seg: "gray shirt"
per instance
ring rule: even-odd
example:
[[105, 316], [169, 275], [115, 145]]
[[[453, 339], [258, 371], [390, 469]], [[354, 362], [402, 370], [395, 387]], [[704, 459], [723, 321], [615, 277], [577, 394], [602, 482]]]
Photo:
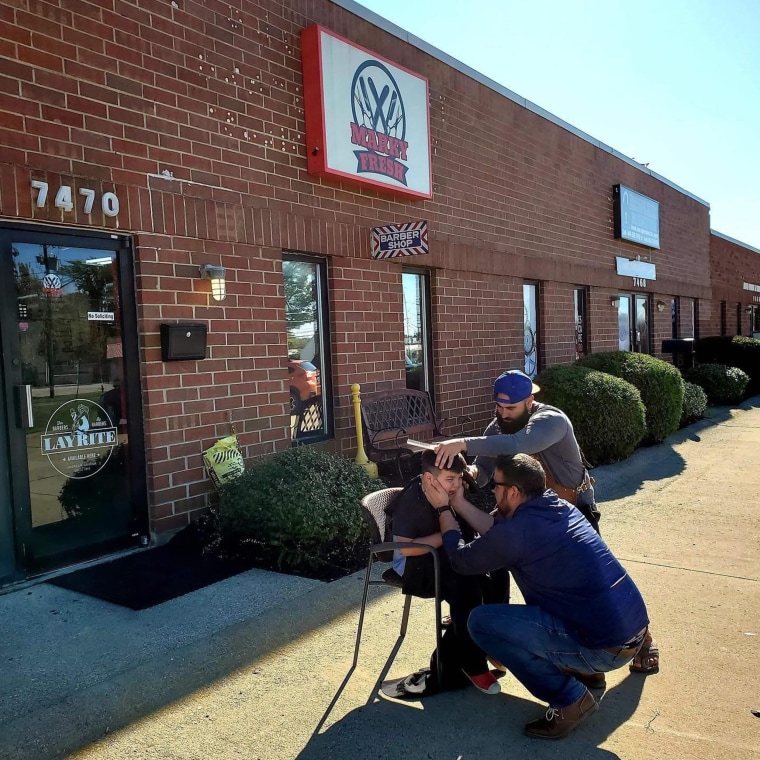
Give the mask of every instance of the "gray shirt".
[[[466, 437], [468, 455], [476, 457], [475, 463], [478, 467], [478, 483], [484, 486], [493, 474], [496, 455], [540, 454], [545, 466], [560, 485], [570, 488], [577, 488], [584, 480], [586, 471], [572, 425], [565, 413], [554, 407], [533, 401], [531, 414], [525, 427], [514, 434], [502, 434], [495, 419], [487, 426], [482, 437]], [[579, 503], [592, 504], [594, 500], [593, 487], [579, 495]]]

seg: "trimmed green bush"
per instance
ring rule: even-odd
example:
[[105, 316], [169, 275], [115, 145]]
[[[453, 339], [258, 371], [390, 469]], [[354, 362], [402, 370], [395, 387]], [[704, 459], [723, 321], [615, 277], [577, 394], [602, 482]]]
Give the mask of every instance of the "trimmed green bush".
[[757, 395], [760, 391], [760, 340], [743, 336], [715, 336], [695, 340], [695, 353], [696, 361], [701, 364], [720, 364], [741, 369], [749, 376], [750, 380], [744, 393], [748, 396]]
[[684, 395], [680, 426], [683, 427], [697, 420], [703, 418], [707, 403], [707, 395], [700, 386], [690, 382], [684, 382]]
[[654, 443], [662, 441], [678, 429], [683, 405], [683, 379], [679, 371], [669, 363], [646, 354], [617, 351], [611, 352], [593, 353], [579, 360], [577, 364], [601, 371], [619, 377], [635, 386], [639, 391], [646, 410], [647, 442]]
[[255, 460], [244, 473], [223, 488], [218, 509], [218, 522], [223, 542], [229, 547], [230, 543], [237, 544], [243, 554], [254, 554], [263, 559], [271, 558], [272, 564], [282, 570], [305, 573], [332, 565], [344, 567], [346, 562], [359, 566], [355, 561], [357, 553], [366, 555], [367, 534], [360, 507], [361, 497], [383, 486], [378, 481], [370, 478], [364, 469], [346, 458], [321, 451], [311, 446], [300, 446]]
[[692, 368], [684, 371], [683, 375], [685, 379], [700, 386], [705, 391], [709, 403], [715, 405], [731, 405], [740, 403], [749, 382], [749, 376], [740, 369], [719, 364], [699, 364]]
[[631, 455], [646, 433], [645, 410], [639, 391], [629, 383], [617, 377], [576, 365], [557, 365], [540, 372], [535, 381], [542, 389], [536, 400], [557, 407], [564, 411], [572, 422], [576, 437], [586, 457], [594, 464], [603, 464], [622, 460]]

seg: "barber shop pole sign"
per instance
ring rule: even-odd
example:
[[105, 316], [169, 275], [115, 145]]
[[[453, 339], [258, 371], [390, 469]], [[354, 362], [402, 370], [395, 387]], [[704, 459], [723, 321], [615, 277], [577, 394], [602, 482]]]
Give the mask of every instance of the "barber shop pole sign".
[[395, 257], [425, 254], [429, 253], [428, 236], [428, 229], [426, 220], [395, 225], [388, 225], [372, 228], [371, 233], [371, 255], [373, 259], [386, 259]]

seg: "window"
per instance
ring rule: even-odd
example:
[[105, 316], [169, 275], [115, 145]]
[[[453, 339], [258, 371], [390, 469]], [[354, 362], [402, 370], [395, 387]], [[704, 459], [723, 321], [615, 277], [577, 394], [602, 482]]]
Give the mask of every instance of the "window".
[[725, 301], [720, 301], [720, 335], [724, 337], [727, 333], [727, 305]]
[[404, 353], [406, 376], [406, 388], [416, 390], [431, 391], [431, 368], [430, 309], [430, 284], [428, 271], [408, 269], [402, 273], [403, 306], [404, 314]]
[[291, 427], [291, 438], [299, 442], [324, 439], [329, 433], [331, 410], [324, 400], [330, 398], [329, 344], [328, 327], [329, 323], [326, 284], [326, 263], [322, 260], [288, 254], [283, 258], [283, 269], [288, 356]]
[[524, 339], [525, 373], [532, 378], [539, 372], [539, 353], [538, 336], [539, 332], [538, 321], [538, 283], [524, 283], [523, 288], [524, 314]]
[[687, 299], [680, 299], [684, 307], [684, 317], [685, 321], [683, 337], [689, 338], [693, 338], [697, 337], [695, 333], [696, 317], [696, 308], [694, 299], [686, 298]]
[[679, 329], [680, 313], [680, 299], [674, 296], [671, 300], [671, 337], [675, 339], [679, 338], [680, 333]]
[[742, 307], [741, 303], [736, 303], [736, 335], [742, 335]]
[[574, 288], [574, 333], [575, 355], [576, 360], [581, 358], [588, 353], [588, 336], [587, 313], [588, 288], [582, 286]]
[[760, 338], [760, 305], [754, 304], [750, 306], [749, 321], [749, 335], [754, 338]]

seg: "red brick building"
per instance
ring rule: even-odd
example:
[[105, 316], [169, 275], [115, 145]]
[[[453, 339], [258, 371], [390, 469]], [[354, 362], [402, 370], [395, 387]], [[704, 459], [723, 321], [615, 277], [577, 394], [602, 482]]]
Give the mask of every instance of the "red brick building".
[[713, 315], [706, 327], [708, 335], [746, 335], [760, 339], [760, 250], [712, 230], [710, 237], [710, 258], [711, 264]]
[[[503, 369], [573, 362], [578, 352], [623, 349], [659, 353], [661, 339], [719, 332], [722, 304], [755, 303], [756, 295], [740, 297], [723, 248], [741, 259], [748, 283], [760, 283], [748, 262], [756, 252], [710, 233], [708, 204], [538, 107], [424, 44], [406, 42], [407, 33], [351, 2], [254, 0], [112, 0], [73, 4], [57, 0], [22, 0], [0, 7], [0, 285], [5, 405], [0, 416], [0, 581], [5, 583], [181, 527], [207, 506], [211, 487], [203, 469], [202, 452], [234, 426], [246, 458], [291, 446], [293, 414], [314, 398], [322, 414], [306, 438], [349, 454], [356, 448], [349, 386], [358, 382], [365, 392], [410, 384], [430, 391], [440, 415], [469, 414], [480, 431], [490, 415], [490, 384]], [[320, 80], [327, 109], [353, 108], [366, 121], [337, 135], [364, 142], [354, 174], [309, 171], [309, 161], [322, 161], [307, 103]], [[349, 90], [332, 91], [303, 53], [302, 32], [317, 23], [336, 41], [342, 56], [364, 56]], [[375, 227], [426, 222], [428, 254], [372, 259], [370, 230]], [[416, 142], [398, 136], [403, 90], [390, 90], [407, 76], [411, 86], [427, 88], [403, 113]], [[226, 297], [216, 301], [201, 268], [224, 276]], [[423, 189], [413, 192], [403, 182], [406, 170]], [[719, 282], [713, 295], [711, 260]]]

